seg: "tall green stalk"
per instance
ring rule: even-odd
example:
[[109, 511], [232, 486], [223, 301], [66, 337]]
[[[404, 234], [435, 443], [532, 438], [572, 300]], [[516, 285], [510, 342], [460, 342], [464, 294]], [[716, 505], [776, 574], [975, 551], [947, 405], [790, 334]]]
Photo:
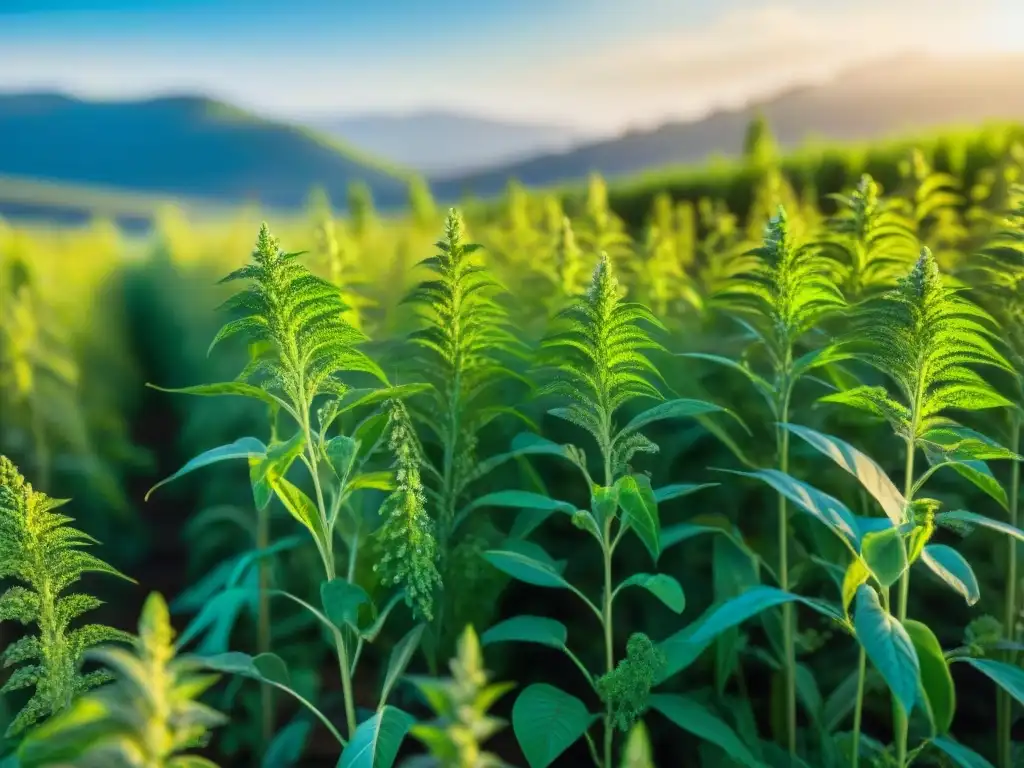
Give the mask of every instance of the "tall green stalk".
[[851, 768], [859, 768], [860, 748], [860, 742], [862, 726], [863, 702], [864, 697], [866, 674], [866, 653], [863, 645], [858, 642], [858, 657], [857, 690], [855, 705], [852, 738]]
[[[792, 603], [786, 602], [782, 608], [785, 689], [786, 693], [786, 712], [787, 746], [790, 754], [795, 756], [797, 748], [796, 733], [796, 686], [795, 619]], [[778, 513], [777, 530], [779, 553], [778, 575], [780, 588], [787, 592], [789, 588], [788, 565], [788, 547], [789, 533], [787, 497], [781, 492], [778, 496]], [[778, 431], [779, 467], [781, 472], [789, 474], [789, 430], [780, 427]], [[787, 385], [780, 411], [782, 425], [787, 423], [789, 414], [790, 387]]]
[[[893, 705], [894, 741], [895, 739], [897, 765], [903, 767], [906, 761], [908, 730], [908, 719], [899, 702], [894, 697]], [[904, 497], [909, 508], [912, 499], [914, 486], [914, 473], [915, 447], [912, 440], [906, 440]], [[899, 589], [897, 601], [897, 619], [902, 624], [906, 621], [909, 592], [910, 568], [906, 567], [899, 580]]]
[[[1017, 601], [1018, 542], [1014, 537], [1007, 537], [1007, 567], [1004, 612], [1004, 630], [1006, 639], [1011, 642], [1016, 641]], [[1000, 768], [1012, 768], [1013, 760], [1012, 723], [1013, 700], [1001, 686], [997, 692], [997, 735], [999, 748], [998, 761]], [[1020, 500], [1020, 489], [1021, 471], [1019, 462], [1014, 462], [1011, 467], [1011, 476], [1008, 500], [1009, 524], [1018, 527]], [[1012, 417], [1010, 449], [1015, 453], [1019, 453], [1021, 446], [1022, 417], [1018, 411], [1014, 411]], [[1016, 662], [1016, 653], [1009, 649], [1005, 654], [1004, 662], [1011, 664]]]

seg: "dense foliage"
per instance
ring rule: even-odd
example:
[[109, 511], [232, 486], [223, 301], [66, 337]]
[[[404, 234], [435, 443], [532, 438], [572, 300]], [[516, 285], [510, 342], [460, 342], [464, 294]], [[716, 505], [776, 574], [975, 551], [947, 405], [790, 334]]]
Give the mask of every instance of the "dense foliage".
[[[305, 218], [255, 227], [253, 211], [218, 225], [189, 223], [168, 211], [151, 237], [128, 238], [102, 222], [76, 231], [0, 227], [0, 611], [5, 681], [0, 766], [326, 765], [350, 768], [594, 765], [805, 768], [1016, 765], [1015, 723], [1024, 704], [1022, 593], [1019, 581], [1021, 431], [1024, 426], [1024, 194], [1020, 151], [1009, 132], [989, 135], [989, 166], [950, 161], [950, 149], [908, 148], [880, 179], [860, 162], [825, 201], [792, 180], [802, 158], [779, 159], [763, 124], [750, 134], [739, 206], [735, 188], [691, 197], [666, 184], [637, 214], [637, 198], [594, 177], [581, 200], [512, 187], [502, 209], [439, 212], [422, 183], [412, 185], [408, 219], [382, 219], [364, 188], [353, 188], [344, 218], [318, 193]], [[59, 512], [50, 492], [74, 497], [77, 526]], [[104, 561], [84, 551], [93, 535], [106, 541]], [[71, 621], [93, 609], [105, 622], [71, 628]], [[90, 577], [126, 572], [144, 585]]]

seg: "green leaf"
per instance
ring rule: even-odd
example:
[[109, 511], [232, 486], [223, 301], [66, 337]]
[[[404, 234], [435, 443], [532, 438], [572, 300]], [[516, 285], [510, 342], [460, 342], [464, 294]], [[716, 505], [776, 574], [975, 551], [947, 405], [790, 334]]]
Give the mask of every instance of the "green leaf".
[[392, 768], [401, 745], [415, 721], [414, 717], [397, 708], [388, 705], [383, 707], [371, 717], [359, 725], [337, 763], [337, 768]]
[[847, 616], [849, 615], [849, 608], [856, 596], [858, 590], [867, 580], [871, 574], [869, 568], [862, 558], [857, 557], [851, 560], [845, 572], [841, 588], [843, 609]]
[[360, 607], [365, 604], [372, 604], [370, 597], [363, 588], [342, 578], [337, 578], [321, 582], [320, 589], [321, 603], [324, 613], [337, 628], [342, 629], [347, 625], [358, 628], [358, 616]]
[[619, 504], [619, 485], [608, 487], [594, 485], [591, 490], [591, 511], [598, 526], [603, 529], [606, 522], [615, 514]]
[[360, 445], [359, 441], [351, 437], [342, 435], [329, 439], [323, 448], [332, 470], [343, 486], [354, 468]]
[[303, 491], [281, 476], [268, 476], [269, 481], [276, 495], [290, 514], [308, 530], [321, 547], [326, 540], [327, 535], [324, 529], [317, 506]]
[[401, 400], [432, 389], [431, 385], [423, 383], [411, 383], [391, 387], [350, 389], [340, 398], [337, 414], [343, 413], [356, 408], [374, 404], [393, 399]]
[[760, 479], [791, 500], [800, 508], [814, 517], [826, 526], [834, 533], [853, 545], [861, 539], [854, 514], [841, 502], [829, 495], [779, 470], [769, 469], [749, 472], [736, 470], [724, 470], [734, 474]]
[[148, 388], [167, 393], [186, 394], [200, 396], [240, 396], [258, 400], [276, 408], [282, 406], [283, 402], [262, 388], [240, 382], [224, 382], [218, 383], [198, 385], [181, 388], [165, 388], [149, 383], [145, 383]]
[[649, 699], [649, 706], [659, 712], [680, 728], [705, 741], [715, 745], [735, 761], [750, 768], [767, 768], [764, 764], [758, 761], [733, 730], [721, 718], [709, 711], [705, 705], [688, 697], [672, 694], [652, 694]]
[[649, 480], [645, 475], [631, 475], [620, 478], [617, 484], [619, 505], [624, 513], [624, 519], [636, 533], [650, 553], [654, 562], [657, 563], [661, 551], [660, 534], [660, 521], [658, 515], [657, 501]]
[[964, 657], [952, 657], [950, 661], [963, 662], [972, 666], [987, 676], [1020, 704], [1024, 704], [1024, 670], [1017, 666], [993, 660]]
[[799, 602], [836, 621], [843, 621], [843, 615], [831, 605], [826, 602], [805, 597], [773, 587], [763, 585], [747, 589], [742, 595], [731, 599], [711, 609], [697, 622], [693, 633], [689, 639], [689, 644], [700, 645], [708, 643], [723, 632], [770, 608], [791, 602]]
[[888, 588], [896, 583], [909, 566], [906, 549], [899, 528], [892, 527], [878, 532], [871, 532], [864, 535], [862, 545], [861, 554], [866, 564], [882, 587]]
[[266, 456], [267, 448], [261, 440], [251, 437], [243, 437], [229, 444], [210, 449], [202, 453], [190, 460], [175, 473], [151, 487], [143, 497], [147, 502], [152, 493], [157, 489], [193, 471], [222, 461], [238, 459], [260, 459]]
[[207, 668], [222, 673], [237, 675], [269, 684], [287, 693], [294, 698], [319, 719], [340, 744], [345, 742], [329, 719], [312, 704], [282, 681], [281, 677], [287, 677], [287, 668], [283, 661], [272, 654], [262, 654], [256, 658], [240, 652], [229, 652], [212, 656], [200, 656], [184, 657], [194, 659]]
[[568, 582], [559, 574], [551, 564], [545, 563], [521, 553], [505, 550], [490, 550], [483, 553], [483, 557], [494, 566], [505, 573], [519, 580], [536, 586], [554, 588], [569, 588]]
[[618, 589], [622, 589], [631, 586], [637, 586], [647, 590], [677, 614], [681, 614], [685, 608], [685, 596], [682, 587], [676, 579], [664, 574], [650, 574], [642, 573], [633, 575], [621, 583]]
[[667, 486], [654, 490], [654, 496], [657, 503], [660, 504], [675, 499], [690, 495], [704, 489], [714, 487], [718, 487], [719, 483], [704, 483], [702, 484], [675, 484]]
[[921, 683], [931, 714], [936, 731], [940, 736], [948, 733], [954, 718], [956, 707], [955, 687], [948, 665], [939, 642], [929, 627], [919, 621], [907, 620], [902, 624], [913, 645], [919, 662]]
[[426, 624], [419, 624], [407, 633], [393, 648], [389, 661], [380, 697], [380, 706], [383, 707], [386, 703], [389, 694], [404, 672], [420, 644]]
[[571, 746], [582, 737], [594, 718], [580, 699], [548, 684], [533, 684], [526, 688], [517, 699], [512, 709], [512, 722], [515, 735], [530, 768], [545, 768], [550, 765]]
[[935, 574], [963, 596], [970, 607], [980, 600], [980, 588], [976, 577], [969, 563], [954, 549], [945, 545], [929, 545], [924, 548], [920, 560]]
[[480, 641], [483, 646], [501, 642], [521, 642], [534, 643], [563, 650], [567, 641], [567, 630], [564, 624], [549, 618], [526, 615], [521, 615], [501, 622], [493, 626], [481, 635]]
[[946, 524], [950, 523], [982, 526], [1024, 541], [1024, 531], [1007, 523], [964, 510], [953, 510], [935, 514], [935, 523], [940, 524]]
[[717, 355], [704, 353], [679, 353], [679, 356], [706, 360], [731, 368], [743, 374], [751, 382], [767, 404], [774, 416], [777, 410], [775, 391], [770, 383], [747, 366], [732, 359]]
[[303, 717], [292, 721], [276, 733], [262, 758], [262, 768], [289, 768], [298, 762], [306, 746], [312, 723]]
[[460, 514], [460, 517], [476, 509], [483, 507], [502, 507], [518, 509], [529, 509], [553, 512], [557, 511], [564, 512], [570, 515], [577, 510], [574, 505], [548, 497], [542, 494], [525, 491], [510, 490], [491, 493], [474, 500], [465, 507]]
[[862, 486], [878, 501], [887, 517], [896, 526], [902, 524], [906, 503], [902, 495], [879, 465], [866, 455], [842, 440], [804, 427], [785, 423], [783, 427], [799, 437], [858, 479]]
[[651, 423], [661, 420], [676, 418], [684, 418], [714, 412], [728, 411], [720, 406], [704, 401], [689, 399], [676, 399], [656, 405], [633, 418], [623, 429], [619, 434], [617, 439], [639, 430]]
[[883, 609], [875, 591], [867, 585], [862, 585], [857, 592], [854, 620], [855, 633], [870, 660], [881, 675], [908, 716], [912, 711], [916, 699], [920, 676], [919, 661], [910, 637], [898, 620]]
[[946, 737], [938, 737], [931, 740], [932, 745], [947, 755], [955, 764], [959, 768], [996, 768], [989, 761], [969, 748]]

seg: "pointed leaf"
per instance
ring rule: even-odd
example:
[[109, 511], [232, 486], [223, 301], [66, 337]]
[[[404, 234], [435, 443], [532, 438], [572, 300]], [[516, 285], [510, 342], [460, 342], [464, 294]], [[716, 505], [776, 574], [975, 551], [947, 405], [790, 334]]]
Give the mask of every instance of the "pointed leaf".
[[151, 487], [144, 496], [144, 500], [148, 500], [151, 494], [157, 489], [191, 472], [218, 462], [237, 459], [261, 459], [266, 457], [267, 447], [258, 439], [251, 437], [243, 437], [229, 444], [210, 449], [202, 453], [190, 460], [175, 473]]
[[968, 605], [974, 605], [980, 598], [980, 588], [976, 577], [969, 563], [954, 549], [945, 545], [929, 545], [924, 548], [920, 560], [934, 573], [964, 597]]
[[571, 746], [582, 737], [594, 718], [581, 700], [550, 685], [544, 684], [533, 684], [526, 688], [517, 699], [512, 710], [513, 730], [530, 768], [547, 768]]
[[685, 696], [670, 694], [652, 694], [649, 699], [649, 706], [659, 712], [680, 728], [703, 740], [715, 745], [737, 762], [749, 768], [768, 768], [763, 763], [756, 759], [732, 728], [703, 704]]
[[982, 526], [1024, 541], [1024, 531], [1007, 523], [964, 510], [955, 510], [937, 513], [934, 521], [939, 524], [945, 524], [949, 523]]
[[391, 690], [401, 677], [419, 646], [425, 629], [426, 624], [419, 624], [407, 633], [393, 648], [389, 661], [380, 697], [380, 706], [383, 707]]
[[989, 761], [969, 748], [946, 737], [936, 737], [930, 743], [950, 758], [957, 768], [996, 768]]
[[522, 615], [501, 622], [493, 626], [481, 635], [480, 641], [483, 646], [501, 642], [521, 642], [534, 643], [558, 649], [564, 648], [567, 640], [567, 630], [564, 624], [549, 618], [526, 615]]
[[871, 662], [879, 672], [908, 716], [912, 711], [916, 699], [920, 676], [920, 669], [917, 655], [909, 636], [898, 620], [883, 609], [875, 591], [866, 584], [858, 588], [854, 618], [855, 633]]
[[690, 644], [699, 645], [709, 642], [723, 632], [770, 608], [791, 602], [799, 602], [836, 621], [842, 621], [842, 614], [827, 602], [808, 598], [770, 586], [758, 586], [746, 590], [742, 595], [731, 599], [712, 609], [697, 622], [697, 626], [689, 639]]
[[948, 733], [954, 718], [956, 707], [956, 700], [954, 683], [940, 644], [932, 631], [923, 623], [908, 619], [902, 624], [912, 642], [919, 661], [921, 683], [931, 714], [936, 732], [941, 735]]
[[371, 604], [371, 599], [363, 588], [342, 578], [321, 582], [320, 589], [321, 603], [324, 613], [337, 628], [341, 629], [347, 626], [358, 627], [358, 616], [360, 607], [365, 604]]
[[415, 721], [414, 717], [397, 708], [386, 705], [368, 719], [359, 725], [341, 756], [336, 768], [391, 768], [396, 760], [401, 745]]
[[863, 538], [861, 554], [864, 561], [882, 587], [888, 588], [896, 583], [909, 566], [907, 554], [902, 535], [898, 528], [889, 528], [882, 531], [866, 533]]
[[650, 553], [654, 562], [657, 563], [661, 551], [660, 536], [660, 524], [657, 503], [649, 478], [644, 475], [630, 475], [621, 478], [617, 483], [619, 505], [624, 513], [625, 520], [636, 533]]
[[684, 418], [714, 412], [721, 412], [727, 410], [720, 406], [704, 401], [689, 399], [676, 399], [656, 405], [633, 418], [623, 429], [619, 434], [619, 438], [639, 430], [651, 423], [661, 420], [676, 418]]
[[654, 496], [657, 503], [659, 504], [689, 495], [704, 489], [718, 486], [718, 483], [704, 483], [702, 484], [675, 484], [667, 486], [654, 490]]
[[967, 657], [953, 657], [949, 661], [963, 662], [972, 666], [987, 676], [1019, 703], [1024, 705], [1024, 669], [1014, 665], [992, 660]]
[[490, 550], [483, 553], [483, 557], [494, 566], [505, 573], [519, 580], [536, 586], [554, 588], [569, 588], [568, 582], [549, 564], [520, 553], [507, 550]]
[[647, 590], [678, 615], [685, 610], [685, 596], [682, 587], [676, 579], [665, 574], [651, 574], [641, 573], [632, 576], [621, 583], [619, 589], [631, 586], [637, 586]]
[[858, 479], [862, 486], [878, 501], [886, 515], [896, 526], [903, 522], [904, 510], [906, 503], [902, 495], [879, 465], [866, 455], [842, 440], [804, 427], [785, 423], [783, 427], [807, 442], [817, 450], [827, 456], [844, 469]]

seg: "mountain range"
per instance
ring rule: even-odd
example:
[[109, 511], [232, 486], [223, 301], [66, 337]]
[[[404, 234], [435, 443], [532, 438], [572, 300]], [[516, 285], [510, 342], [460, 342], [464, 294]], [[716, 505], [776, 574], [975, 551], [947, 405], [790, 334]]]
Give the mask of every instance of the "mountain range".
[[516, 122], [440, 110], [431, 110], [406, 114], [373, 114], [305, 120], [306, 124], [380, 157], [429, 175], [456, 175], [523, 160], [535, 155], [568, 149], [583, 138], [578, 131], [566, 127], [536, 123]]
[[[431, 185], [439, 199], [451, 202], [466, 194], [489, 196], [501, 192], [511, 176], [533, 187], [578, 181], [594, 170], [611, 179], [673, 165], [700, 163], [715, 155], [734, 155], [740, 150], [746, 125], [757, 111], [765, 115], [781, 146], [792, 147], [813, 138], [838, 141], [863, 140], [912, 133], [950, 124], [977, 124], [987, 120], [1024, 120], [1024, 56], [991, 56], [968, 59], [943, 59], [912, 56], [860, 66], [823, 83], [798, 87], [741, 108], [714, 112], [702, 118], [595, 141], [580, 140], [568, 150], [552, 151], [550, 147], [574, 140], [570, 130], [556, 126], [520, 125], [456, 114], [432, 113], [341, 120], [302, 125], [270, 120], [201, 96], [175, 96], [132, 101], [88, 101], [54, 93], [0, 94], [0, 195], [9, 201], [18, 178], [236, 205], [253, 199], [272, 209], [301, 206], [314, 186], [323, 186], [337, 205], [343, 202], [349, 182], [365, 180], [381, 208], [402, 204], [412, 167], [448, 169], [431, 173]], [[486, 161], [500, 164], [487, 170], [464, 171]], [[528, 151], [541, 152], [531, 158], [503, 162]]]

